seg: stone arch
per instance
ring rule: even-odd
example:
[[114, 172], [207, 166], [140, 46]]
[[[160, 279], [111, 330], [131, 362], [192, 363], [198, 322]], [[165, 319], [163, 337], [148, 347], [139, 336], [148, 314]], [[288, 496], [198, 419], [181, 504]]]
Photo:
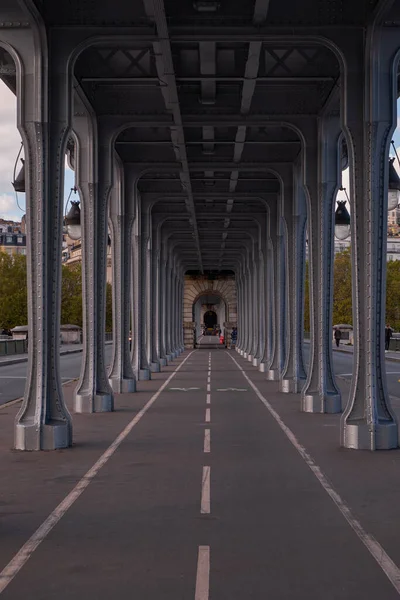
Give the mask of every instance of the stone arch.
[[184, 320], [185, 348], [193, 348], [195, 344], [195, 325], [192, 314], [193, 306], [201, 296], [212, 295], [220, 297], [224, 302], [226, 306], [226, 319], [223, 324], [225, 331], [225, 338], [229, 344], [232, 327], [237, 326], [237, 298], [235, 277], [232, 275], [215, 277], [212, 281], [206, 276], [195, 276], [185, 275], [184, 290], [184, 312], [183, 316]]

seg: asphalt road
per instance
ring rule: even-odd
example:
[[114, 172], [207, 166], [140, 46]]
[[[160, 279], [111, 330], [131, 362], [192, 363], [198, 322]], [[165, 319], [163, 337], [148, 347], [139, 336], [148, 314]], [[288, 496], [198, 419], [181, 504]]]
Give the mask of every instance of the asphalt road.
[[[20, 363], [15, 365], [5, 366], [0, 366], [0, 405], [7, 402], [23, 396], [26, 376], [27, 363]], [[82, 353], [77, 353], [60, 356], [61, 374], [63, 381], [79, 377], [82, 357]], [[333, 351], [334, 367], [334, 373], [350, 381], [353, 365], [353, 355]], [[400, 397], [400, 363], [387, 360], [386, 366], [388, 389], [391, 396]], [[106, 363], [108, 365], [112, 355], [112, 345], [106, 345]], [[308, 363], [309, 344], [305, 342], [304, 347], [305, 361], [307, 366]]]
[[[5, 365], [0, 365], [0, 405], [23, 396], [24, 392], [26, 378], [27, 362], [7, 366]], [[78, 378], [80, 373], [82, 358], [82, 352], [78, 353], [73, 353], [60, 356], [61, 377], [63, 381]], [[111, 359], [112, 353], [112, 344], [105, 346], [106, 365], [108, 365]]]
[[[76, 439], [74, 449], [57, 453], [3, 453], [0, 463], [2, 486], [0, 553], [0, 571], [0, 599], [71, 600], [132, 600], [352, 600], [399, 599], [400, 587], [398, 579], [399, 537], [397, 523], [400, 517], [400, 483], [391, 474], [398, 471], [400, 455], [380, 453], [339, 452], [331, 436], [339, 420], [338, 415], [309, 415], [298, 413], [298, 397], [277, 393], [277, 386], [232, 352], [202, 350], [192, 353], [173, 379], [166, 380], [167, 373], [157, 374], [152, 381], [142, 383], [139, 393], [118, 395], [115, 414], [74, 416]], [[39, 544], [29, 542], [25, 554], [17, 552], [46, 518], [49, 525], [41, 529]], [[102, 454], [95, 474], [86, 471], [113, 441], [119, 439], [116, 451]], [[382, 545], [378, 557], [373, 557], [370, 534]], [[316, 464], [301, 450], [296, 435], [302, 444], [310, 445]], [[390, 494], [382, 493], [383, 483], [390, 483]], [[181, 359], [168, 367], [169, 376]], [[289, 436], [286, 424], [296, 433]], [[387, 551], [395, 563], [389, 565]], [[140, 405], [149, 407], [138, 412]]]
[[[334, 374], [341, 377], [350, 382], [351, 381], [353, 366], [353, 355], [342, 352], [333, 351]], [[390, 396], [399, 397], [400, 399], [400, 382], [398, 381], [400, 378], [400, 363], [388, 360], [386, 360], [386, 369], [388, 390]], [[304, 353], [306, 364], [308, 366], [309, 343], [304, 343]]]

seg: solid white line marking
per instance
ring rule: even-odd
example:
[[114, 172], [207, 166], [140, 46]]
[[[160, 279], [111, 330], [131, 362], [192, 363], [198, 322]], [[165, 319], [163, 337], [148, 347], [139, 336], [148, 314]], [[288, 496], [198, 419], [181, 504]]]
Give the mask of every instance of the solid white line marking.
[[204, 433], [204, 453], [210, 453], [210, 429], [206, 429]]
[[266, 407], [281, 429], [298, 452], [340, 511], [348, 523], [382, 569], [398, 593], [400, 594], [400, 570], [373, 536], [365, 531], [360, 523], [353, 515], [351, 511], [339, 494], [334, 489], [320, 468], [297, 439], [295, 435], [291, 430], [283, 421], [279, 415], [261, 393], [256, 386], [250, 379], [236, 360], [227, 352], [230, 357], [242, 373], [242, 374], [251, 386], [258, 397]]
[[202, 482], [201, 505], [201, 514], [210, 514], [210, 466], [203, 466]]
[[194, 351], [192, 351], [168, 378], [145, 405], [128, 424], [73, 489], [46, 519], [0, 573], [0, 593], [2, 593], [26, 563], [37, 548], [55, 526], [84, 491], [100, 470], [105, 465], [132, 430], [154, 403], [162, 392], [168, 385], [171, 380], [177, 373]]
[[207, 392], [210, 392], [211, 390], [209, 382], [207, 385]]
[[211, 403], [211, 394], [207, 394], [207, 398], [206, 403], [209, 404]]
[[205, 422], [208, 423], [210, 422], [210, 408], [206, 408]]
[[210, 546], [199, 546], [198, 557], [197, 570], [196, 581], [195, 596], [195, 600], [209, 600], [209, 585], [210, 563]]

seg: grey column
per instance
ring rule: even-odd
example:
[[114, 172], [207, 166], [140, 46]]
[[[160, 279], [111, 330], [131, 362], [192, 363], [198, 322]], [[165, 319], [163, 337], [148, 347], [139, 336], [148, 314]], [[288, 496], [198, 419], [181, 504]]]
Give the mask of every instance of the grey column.
[[[160, 249], [157, 242], [157, 246], [153, 248], [152, 253], [152, 299], [153, 323], [151, 343], [152, 344], [151, 359], [152, 364], [157, 364], [159, 371], [161, 366], [165, 366], [165, 362], [161, 360], [161, 324], [162, 320], [161, 309], [161, 297], [160, 293], [161, 281], [161, 264]], [[153, 235], [153, 241], [155, 241], [154, 233]]]
[[307, 188], [314, 191], [314, 195], [311, 199], [309, 215], [309, 270], [310, 292], [310, 352], [308, 377], [302, 393], [302, 410], [306, 412], [333, 413], [341, 412], [341, 395], [334, 378], [332, 356], [332, 317], [334, 238], [334, 218], [335, 200], [338, 187], [339, 154], [338, 150], [339, 138], [341, 131], [338, 117], [324, 118], [320, 127], [319, 136], [313, 143], [318, 145], [318, 157], [314, 154], [320, 165], [319, 171], [316, 165], [310, 164], [305, 175], [315, 180], [314, 186], [310, 180]]
[[130, 180], [124, 185], [124, 172], [122, 166], [115, 161], [115, 181], [111, 195], [110, 216], [112, 230], [113, 274], [112, 282], [113, 300], [113, 340], [114, 344], [112, 361], [109, 376], [109, 383], [115, 393], [136, 392], [136, 378], [131, 364], [129, 336], [130, 326], [130, 293], [131, 287], [132, 231], [134, 220], [134, 198], [130, 188]]
[[243, 324], [243, 320], [242, 293], [243, 288], [242, 281], [242, 266], [240, 265], [238, 270], [236, 279], [237, 291], [237, 307], [238, 329], [237, 342], [236, 349], [239, 354], [242, 354], [243, 350], [242, 349], [242, 338]]
[[149, 294], [148, 267], [147, 263], [148, 257], [149, 231], [148, 230], [148, 214], [142, 214], [141, 199], [137, 204], [137, 225], [135, 229], [133, 255], [134, 287], [134, 295], [133, 299], [134, 307], [135, 334], [134, 341], [135, 350], [134, 357], [136, 375], [138, 380], [147, 380], [151, 379], [151, 374], [148, 353], [147, 338], [148, 330], [147, 326], [148, 322], [148, 308]]
[[166, 284], [165, 305], [166, 325], [165, 329], [166, 339], [166, 346], [167, 358], [168, 362], [173, 360], [172, 348], [171, 329], [171, 309], [172, 299], [171, 301], [172, 293], [172, 271], [171, 267], [170, 258], [168, 254], [168, 259], [166, 265]]
[[252, 339], [253, 319], [252, 308], [252, 267], [251, 263], [252, 259], [250, 252], [247, 258], [247, 262], [245, 272], [245, 339], [244, 358], [248, 359], [250, 352], [251, 345]]
[[263, 262], [263, 277], [261, 283], [263, 287], [263, 298], [264, 298], [262, 310], [263, 320], [262, 324], [263, 330], [263, 336], [262, 352], [259, 367], [260, 372], [265, 372], [270, 364], [273, 338], [273, 300], [272, 296], [273, 280], [273, 253], [272, 242], [268, 235], [268, 239], [265, 245], [265, 254], [266, 258]]
[[302, 348], [304, 316], [303, 311], [304, 265], [305, 261], [304, 252], [304, 241], [306, 217], [305, 210], [305, 204], [300, 193], [296, 193], [300, 184], [300, 172], [298, 168], [293, 182], [293, 172], [290, 173], [290, 182], [285, 182], [285, 189], [284, 208], [287, 231], [287, 267], [288, 271], [287, 282], [288, 315], [286, 336], [287, 340], [287, 349], [285, 362], [280, 383], [280, 391], [288, 393], [299, 393], [305, 385], [306, 375], [304, 366]]
[[[107, 217], [109, 196], [113, 185], [112, 168], [112, 137], [102, 124], [98, 122], [97, 131], [97, 169], [92, 169], [97, 175], [97, 181], [82, 181], [78, 170], [77, 184], [82, 194], [82, 285], [83, 307], [83, 352], [82, 369], [78, 385], [75, 391], [74, 400], [75, 411], [79, 413], [110, 412], [114, 409], [113, 393], [108, 381], [105, 364], [105, 321], [106, 299], [106, 276], [108, 225]], [[89, 160], [89, 156], [82, 150], [82, 160]]]
[[350, 184], [352, 204], [351, 217], [353, 282], [354, 368], [349, 400], [341, 421], [341, 444], [348, 448], [376, 450], [398, 447], [398, 427], [394, 413], [390, 406], [386, 380], [384, 348], [386, 263], [388, 150], [395, 123], [395, 86], [393, 81], [394, 57], [398, 47], [398, 37], [394, 31], [381, 31], [369, 31], [370, 38], [374, 32], [377, 36], [365, 43], [361, 35], [357, 38], [357, 49], [346, 56], [348, 67], [345, 83], [347, 95], [344, 118], [344, 129], [349, 150]]
[[271, 362], [267, 369], [266, 374], [268, 380], [279, 380], [284, 367], [284, 357], [285, 313], [285, 290], [284, 279], [285, 273], [284, 256], [285, 256], [283, 247], [284, 241], [282, 221], [278, 210], [276, 229], [272, 226], [271, 229], [271, 236], [274, 249], [273, 295], [274, 299], [273, 332], [273, 338], [271, 358]]
[[261, 282], [262, 276], [262, 255], [261, 250], [256, 251], [255, 269], [254, 278], [254, 323], [255, 335], [253, 355], [253, 366], [259, 366], [262, 353], [261, 348], [263, 341], [263, 319], [262, 315], [263, 305], [262, 307], [263, 302]]
[[161, 317], [160, 322], [160, 362], [161, 366], [167, 365], [166, 335], [167, 303], [167, 261], [163, 247], [162, 245], [160, 260], [160, 313]]
[[[23, 403], [15, 421], [15, 448], [19, 450], [46, 450], [69, 447], [72, 443], [72, 429], [71, 418], [64, 402], [59, 367], [61, 291], [61, 236], [63, 217], [63, 194], [65, 146], [70, 124], [70, 92], [66, 62], [58, 61], [56, 56], [52, 56], [53, 67], [47, 78], [43, 76], [44, 65], [38, 48], [30, 44], [31, 34], [26, 30], [25, 45], [18, 50], [23, 60], [22, 97], [17, 99], [21, 118], [19, 128], [23, 134], [25, 143], [26, 186], [28, 318], [29, 335], [27, 376]], [[51, 81], [51, 86], [47, 87], [47, 81]]]

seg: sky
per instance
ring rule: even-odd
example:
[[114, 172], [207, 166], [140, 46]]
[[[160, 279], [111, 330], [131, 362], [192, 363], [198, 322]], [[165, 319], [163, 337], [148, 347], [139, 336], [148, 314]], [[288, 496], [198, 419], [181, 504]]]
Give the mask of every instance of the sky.
[[[25, 201], [24, 194], [18, 194], [18, 202], [23, 210], [21, 211], [18, 207], [14, 190], [11, 184], [13, 176], [15, 161], [21, 145], [21, 139], [18, 131], [16, 127], [16, 98], [12, 92], [8, 89], [4, 83], [0, 80], [0, 218], [10, 219], [16, 221], [20, 221], [25, 211]], [[74, 174], [66, 164], [65, 173], [65, 183], [64, 187], [65, 201], [68, 197], [70, 190], [74, 185]], [[393, 136], [396, 148], [400, 149], [400, 118], [399, 115], [397, 120], [398, 126]], [[348, 169], [342, 173], [342, 185], [349, 191], [348, 173]], [[346, 199], [345, 193], [339, 191], [337, 199]], [[397, 112], [400, 116], [400, 99], [397, 104]], [[400, 174], [400, 168], [396, 160], [395, 165]], [[18, 173], [21, 163], [18, 164], [17, 173]]]

